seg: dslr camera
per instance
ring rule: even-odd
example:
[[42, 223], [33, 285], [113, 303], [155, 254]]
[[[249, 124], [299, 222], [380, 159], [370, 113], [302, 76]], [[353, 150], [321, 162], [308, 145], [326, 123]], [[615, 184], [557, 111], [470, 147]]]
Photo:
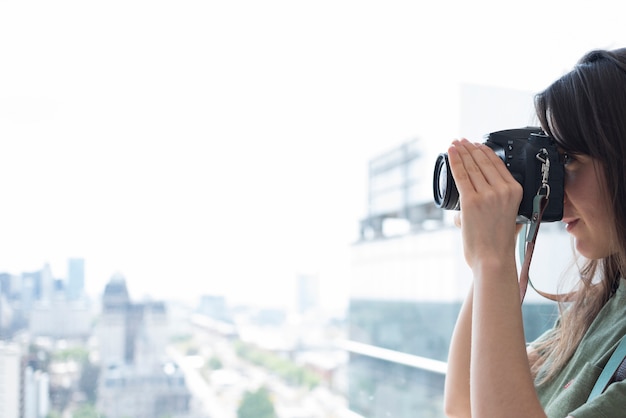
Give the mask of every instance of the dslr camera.
[[[562, 220], [563, 211], [564, 185], [564, 167], [554, 140], [537, 127], [516, 128], [494, 132], [487, 135], [484, 144], [490, 147], [504, 162], [511, 175], [523, 186], [523, 195], [518, 212], [517, 223], [526, 223], [531, 220], [533, 212], [533, 202], [535, 197], [541, 189], [545, 188], [542, 167], [544, 163], [541, 158], [547, 158], [549, 162], [547, 189], [549, 191], [548, 202], [541, 220], [547, 222]], [[434, 171], [433, 185], [434, 199], [436, 206], [448, 210], [460, 210], [459, 194], [450, 169], [447, 153], [441, 153], [437, 158]]]

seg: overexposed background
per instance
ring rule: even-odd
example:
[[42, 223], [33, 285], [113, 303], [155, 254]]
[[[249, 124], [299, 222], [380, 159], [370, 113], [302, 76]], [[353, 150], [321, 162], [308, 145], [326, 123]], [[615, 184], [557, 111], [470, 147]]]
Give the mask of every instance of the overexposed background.
[[623, 28], [624, 5], [616, 1], [533, 0], [514, 3], [495, 1], [255, 1], [117, 0], [102, 2], [81, 0], [35, 1], [0, 0], [0, 271], [15, 273], [39, 269], [48, 261], [56, 278], [65, 276], [67, 257], [85, 257], [87, 290], [97, 294], [114, 272], [123, 273], [134, 296], [195, 297], [202, 293], [223, 294], [234, 300], [267, 304], [283, 304], [299, 273], [319, 275], [323, 302], [333, 308], [346, 303], [351, 245], [358, 237], [358, 223], [366, 211], [367, 161], [409, 139], [419, 138], [427, 149], [443, 151], [458, 131], [457, 99], [460, 83], [502, 86], [536, 93], [566, 71], [589, 49], [626, 46], [626, 33]]

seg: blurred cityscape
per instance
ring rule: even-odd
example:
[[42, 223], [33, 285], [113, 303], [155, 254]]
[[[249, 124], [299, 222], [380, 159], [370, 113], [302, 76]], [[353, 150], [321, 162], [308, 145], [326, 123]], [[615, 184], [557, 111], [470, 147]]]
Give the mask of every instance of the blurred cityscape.
[[[371, 159], [369, 165], [367, 214], [359, 223], [359, 238], [351, 245], [350, 300], [346, 313], [330, 316], [321, 307], [318, 276], [303, 274], [294, 277], [296, 292], [290, 296], [296, 309], [286, 310], [231, 304], [224, 295], [200, 294], [193, 305], [174, 300], [132, 300], [128, 288], [133, 279], [115, 272], [97, 298], [84, 293], [88, 259], [74, 258], [67, 259], [67, 277], [58, 278], [46, 263], [38, 271], [0, 274], [0, 418], [314, 418], [443, 417], [442, 402], [449, 338], [471, 277], [462, 260], [459, 235], [444, 212], [434, 207], [431, 195], [433, 161], [421, 141], [412, 139]], [[472, 115], [464, 131], [482, 130], [478, 115], [496, 115], [500, 123], [509, 123], [502, 112], [489, 112], [484, 103], [523, 103], [528, 96], [503, 89], [467, 86], [461, 91], [462, 115]], [[553, 324], [557, 307], [529, 294], [523, 307], [526, 335], [530, 341]], [[552, 248], [565, 234], [557, 224], [544, 226], [538, 248]], [[534, 263], [555, 278], [568, 254], [553, 254], [548, 260], [537, 257]], [[511, 105], [509, 114], [524, 114]], [[478, 111], [475, 99], [482, 100]], [[511, 122], [514, 127], [525, 123]]]
[[88, 416], [149, 418], [170, 417], [236, 417], [243, 400], [248, 395], [255, 411], [254, 396], [266, 393], [278, 417], [349, 417], [345, 395], [347, 354], [338, 348], [337, 341], [345, 338], [344, 318], [324, 318], [318, 314], [315, 296], [316, 276], [299, 276], [298, 312], [288, 313], [270, 309], [260, 310], [244, 306], [228, 307], [223, 296], [201, 295], [198, 305], [193, 307], [170, 301], [134, 301], [130, 299], [126, 279], [119, 273], [112, 276], [99, 300], [90, 300], [84, 293], [84, 259], [68, 259], [68, 278], [56, 279], [47, 264], [39, 271], [13, 275], [7, 273], [1, 274], [0, 334], [0, 417], [61, 417]]

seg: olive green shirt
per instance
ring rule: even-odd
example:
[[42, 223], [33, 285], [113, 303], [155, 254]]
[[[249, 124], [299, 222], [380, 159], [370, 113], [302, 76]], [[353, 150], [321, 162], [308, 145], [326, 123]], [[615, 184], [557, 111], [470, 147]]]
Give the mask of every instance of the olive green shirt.
[[626, 380], [611, 384], [605, 392], [587, 404], [586, 401], [599, 376], [618, 344], [622, 336], [626, 335], [626, 281], [622, 279], [616, 293], [604, 306], [581, 341], [571, 359], [557, 375], [547, 383], [541, 384], [536, 387], [539, 398], [549, 418], [563, 418], [570, 416], [577, 418], [626, 418]]

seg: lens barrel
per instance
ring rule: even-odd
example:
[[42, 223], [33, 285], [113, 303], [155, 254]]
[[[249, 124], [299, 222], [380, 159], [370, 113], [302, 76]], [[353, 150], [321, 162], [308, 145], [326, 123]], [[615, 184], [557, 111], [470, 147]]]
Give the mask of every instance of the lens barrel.
[[434, 200], [437, 207], [449, 210], [459, 210], [460, 208], [459, 193], [450, 169], [447, 153], [441, 153], [437, 158], [435, 165], [433, 180], [433, 188]]

